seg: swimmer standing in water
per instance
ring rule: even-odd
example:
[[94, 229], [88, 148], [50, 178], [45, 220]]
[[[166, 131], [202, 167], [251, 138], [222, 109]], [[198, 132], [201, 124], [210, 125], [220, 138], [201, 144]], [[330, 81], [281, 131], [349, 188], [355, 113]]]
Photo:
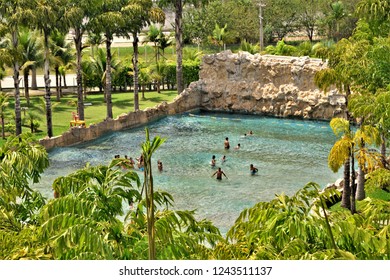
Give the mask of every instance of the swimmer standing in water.
[[250, 171], [251, 175], [255, 175], [258, 171], [259, 170], [255, 167], [254, 166], [253, 164], [250, 164]]
[[229, 139], [230, 138], [226, 137], [224, 143], [224, 147], [226, 150], [230, 149], [230, 146]]
[[219, 167], [217, 171], [212, 175], [212, 177], [216, 175], [217, 175], [216, 178], [218, 180], [222, 180], [222, 175], [226, 177], [227, 180], [228, 178], [224, 172], [222, 171], [220, 167]]
[[213, 154], [212, 159], [210, 163], [211, 166], [214, 167], [215, 167], [216, 163], [216, 156], [214, 155]]
[[158, 160], [157, 163], [158, 170], [161, 172], [163, 171], [163, 165], [161, 160]]

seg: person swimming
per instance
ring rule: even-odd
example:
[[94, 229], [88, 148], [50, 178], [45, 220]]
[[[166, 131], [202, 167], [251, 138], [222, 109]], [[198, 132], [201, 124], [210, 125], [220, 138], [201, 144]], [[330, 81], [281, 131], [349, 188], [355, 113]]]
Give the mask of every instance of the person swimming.
[[258, 171], [259, 170], [255, 167], [254, 166], [253, 164], [250, 164], [250, 171], [251, 175], [255, 175]]

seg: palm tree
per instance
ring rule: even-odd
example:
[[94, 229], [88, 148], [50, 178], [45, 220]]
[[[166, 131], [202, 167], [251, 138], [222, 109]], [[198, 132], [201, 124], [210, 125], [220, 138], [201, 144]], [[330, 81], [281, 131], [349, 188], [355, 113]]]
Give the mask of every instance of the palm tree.
[[24, 19], [24, 7], [23, 5], [27, 3], [23, 1], [12, 1], [4, 0], [0, 2], [0, 11], [1, 15], [0, 24], [0, 33], [6, 33], [10, 34], [10, 38], [6, 51], [5, 49], [6, 54], [1, 54], [2, 57], [6, 59], [8, 65], [12, 66], [13, 70], [14, 89], [15, 109], [15, 114], [16, 136], [22, 133], [21, 113], [20, 96], [19, 76], [21, 56], [18, 50], [19, 44], [19, 27]]
[[340, 37], [340, 22], [346, 15], [344, 5], [341, 1], [337, 1], [330, 4], [331, 12], [329, 19], [330, 31], [333, 38], [337, 42]]
[[377, 146], [380, 145], [380, 141], [379, 132], [377, 128], [369, 125], [361, 125], [360, 123], [360, 128], [356, 131], [354, 139], [356, 149], [355, 149], [354, 153], [356, 158], [358, 162], [358, 175], [356, 189], [356, 194], [355, 198], [359, 201], [366, 198], [365, 191], [365, 175], [373, 171], [377, 166], [380, 161], [379, 158], [375, 152], [371, 152], [367, 147], [373, 145]]
[[2, 138], [5, 139], [5, 111], [9, 104], [8, 100], [9, 98], [7, 94], [3, 92], [0, 92], [0, 117], [2, 129]]
[[42, 114], [38, 113], [34, 111], [29, 110], [24, 114], [25, 120], [26, 121], [27, 121], [30, 128], [30, 132], [32, 133], [37, 132], [39, 125], [38, 121], [41, 121], [42, 119]]
[[[107, 69], [110, 69], [110, 73], [112, 73], [119, 68], [120, 64], [120, 62], [117, 58], [116, 54], [112, 55], [111, 58], [111, 63], [110, 67], [108, 67], [107, 62], [107, 55], [105, 51], [105, 49], [99, 48], [95, 51], [95, 56], [90, 58], [94, 72], [93, 73], [100, 82], [99, 83], [99, 89], [106, 88], [107, 76], [106, 78], [107, 73]], [[104, 90], [104, 99], [106, 103], [107, 101], [107, 97], [106, 90]]]
[[139, 77], [139, 84], [141, 85], [142, 93], [142, 100], [145, 100], [145, 93], [146, 85], [150, 84], [152, 79], [151, 78], [150, 72], [150, 68], [144, 67], [141, 65], [140, 64]]
[[165, 35], [167, 34], [163, 33], [162, 28], [160, 28], [160, 32], [158, 46], [161, 51], [162, 51], [162, 55], [163, 59], [166, 59], [164, 55], [165, 55], [165, 50], [169, 47], [173, 45], [173, 43], [170, 35]]
[[54, 31], [50, 36], [51, 42], [50, 46], [52, 58], [52, 63], [54, 66], [56, 81], [56, 93], [57, 101], [59, 101], [62, 96], [62, 89], [60, 85], [61, 79], [62, 76], [60, 72], [60, 68], [64, 69], [71, 69], [72, 65], [71, 61], [73, 61], [73, 51], [71, 45], [66, 40], [66, 34], [58, 31]]
[[226, 23], [224, 27], [221, 28], [216, 22], [213, 32], [212, 36], [209, 37], [209, 39], [212, 43], [213, 44], [219, 47], [220, 52], [221, 51], [221, 47], [224, 47], [225, 49], [225, 42], [227, 31], [226, 32], [227, 25]]
[[113, 119], [112, 106], [112, 99], [111, 95], [112, 91], [112, 84], [111, 61], [112, 57], [111, 48], [114, 34], [119, 34], [121, 30], [124, 26], [124, 19], [121, 10], [122, 6], [127, 3], [124, 1], [106, 0], [101, 2], [101, 5], [97, 9], [97, 13], [95, 17], [91, 21], [91, 30], [95, 33], [103, 33], [104, 35], [106, 50], [106, 58], [105, 81], [105, 94], [106, 98], [107, 114], [106, 119]]
[[96, 34], [96, 33], [89, 32], [86, 41], [86, 46], [90, 48], [91, 56], [94, 57], [95, 53], [96, 50], [104, 43], [104, 39], [100, 33]]
[[388, 0], [363, 0], [358, 3], [356, 10], [360, 17], [368, 21], [370, 25], [370, 29], [377, 34], [384, 37], [388, 37], [389, 27], [388, 22], [390, 15], [390, 6]]
[[[365, 195], [364, 190], [364, 175], [369, 171], [374, 170], [378, 162], [378, 156], [367, 149], [366, 145], [379, 144], [379, 134], [377, 129], [371, 126], [363, 125], [354, 133], [350, 128], [350, 123], [346, 120], [342, 118], [333, 118], [330, 123], [332, 129], [336, 136], [341, 137], [336, 142], [329, 153], [328, 164], [333, 172], [337, 172], [342, 165], [345, 164], [344, 175], [344, 185], [342, 199], [342, 207], [350, 209], [352, 213], [356, 212], [355, 199], [360, 200], [364, 199]], [[355, 174], [354, 159], [357, 159], [359, 168], [358, 177], [358, 185], [355, 184]]]
[[33, 0], [29, 2], [29, 8], [26, 12], [29, 16], [31, 25], [41, 31], [43, 35], [44, 57], [44, 73], [45, 89], [46, 111], [47, 134], [48, 138], [53, 136], [52, 110], [51, 106], [50, 69], [50, 50], [49, 39], [51, 34], [58, 28], [62, 27], [59, 20], [64, 13], [64, 0], [55, 0], [48, 2], [45, 0]]
[[139, 55], [138, 46], [139, 40], [138, 36], [141, 32], [143, 28], [147, 26], [150, 22], [154, 22], [163, 23], [165, 20], [165, 16], [164, 12], [160, 9], [153, 7], [153, 4], [151, 0], [139, 0], [135, 1], [132, 1], [122, 8], [122, 12], [125, 18], [126, 26], [124, 30], [127, 37], [128, 32], [132, 34], [133, 40], [133, 55], [132, 59], [133, 69], [134, 95], [134, 111], [139, 111], [139, 100], [138, 93], [139, 89], [138, 80], [139, 73], [138, 60], [138, 53]]
[[159, 59], [160, 54], [159, 51], [159, 37], [161, 32], [162, 32], [160, 27], [160, 29], [155, 26], [156, 25], [153, 25], [149, 26], [149, 29], [146, 35], [146, 39], [144, 42], [144, 43], [148, 43], [149, 42], [153, 43], [153, 46], [155, 54], [155, 63], [156, 61], [156, 64]]
[[179, 95], [184, 89], [183, 68], [182, 62], [184, 42], [183, 41], [183, 19], [182, 21], [183, 13], [183, 7], [187, 4], [192, 4], [196, 6], [204, 5], [210, 1], [206, 0], [158, 0], [159, 5], [164, 7], [173, 5], [175, 9], [175, 39], [177, 63], [176, 64], [176, 72], [177, 90]]
[[151, 161], [153, 153], [165, 142], [165, 139], [161, 138], [158, 136], [154, 137], [153, 141], [150, 143], [149, 131], [148, 127], [145, 129], [146, 135], [146, 141], [142, 145], [142, 153], [144, 160], [144, 186], [146, 198], [147, 219], [148, 231], [149, 255], [149, 259], [152, 260], [156, 259], [155, 234], [155, 217], [154, 194], [154, 189], [152, 169], [152, 163]]
[[[339, 91], [345, 93], [345, 120], [349, 122], [349, 127], [346, 127], [344, 122], [338, 119], [334, 122], [337, 127], [337, 134], [341, 135], [345, 135], [344, 140], [347, 140], [337, 143], [340, 144], [339, 148], [343, 147], [343, 152], [338, 153], [339, 158], [334, 160], [335, 164], [339, 164], [341, 160], [345, 159], [344, 166], [344, 184], [343, 199], [342, 206], [350, 209], [350, 199], [351, 187], [349, 184], [351, 176], [353, 182], [352, 187], [354, 188], [355, 171], [351, 174], [349, 173], [351, 165], [350, 159], [354, 158], [350, 156], [346, 157], [347, 152], [351, 155], [353, 148], [353, 143], [351, 133], [351, 126], [350, 122], [352, 121], [348, 106], [349, 99], [353, 88], [358, 89], [357, 84], [364, 72], [364, 55], [367, 50], [367, 46], [364, 42], [343, 39], [334, 46], [336, 47], [328, 53], [329, 59], [328, 64], [328, 68], [319, 71], [314, 75], [315, 82], [320, 89], [327, 91], [331, 86], [335, 86]], [[332, 170], [336, 170], [338, 168], [331, 168]], [[347, 145], [348, 142], [350, 146]]]
[[388, 240], [388, 225], [381, 225], [382, 215], [386, 216], [385, 221], [389, 218], [388, 210], [389, 204], [373, 200], [366, 200], [361, 203], [361, 213], [355, 216], [347, 211], [333, 211], [331, 217], [327, 217], [327, 211], [322, 202], [331, 199], [332, 195], [337, 195], [337, 191], [329, 189], [322, 192], [319, 185], [310, 182], [292, 196], [278, 195], [272, 200], [268, 202], [260, 202], [252, 207], [241, 212], [235, 223], [227, 234], [226, 242], [221, 242], [214, 251], [214, 259], [251, 259], [255, 260], [290, 259], [305, 259], [309, 260], [320, 259], [366, 259], [387, 258], [388, 252], [379, 248], [387, 248]]
[[365, 123], [376, 127], [380, 133], [381, 161], [383, 167], [386, 168], [388, 164], [386, 158], [386, 140], [389, 136], [389, 131], [390, 123], [388, 114], [390, 109], [390, 92], [386, 91], [387, 92], [379, 92], [375, 94], [357, 94], [351, 97], [349, 106], [351, 111], [356, 118], [361, 118]]
[[58, 198], [50, 201], [44, 208], [40, 215], [44, 234], [44, 240], [52, 239], [54, 243], [51, 249], [56, 259], [106, 259], [121, 258], [121, 252], [125, 244], [121, 244], [126, 235], [123, 231], [123, 226], [118, 219], [118, 215], [124, 215], [124, 202], [128, 204], [141, 201], [140, 186], [140, 181], [136, 172], [132, 171], [123, 172], [120, 166], [124, 162], [120, 159], [115, 159], [107, 166], [88, 166], [67, 176], [57, 178], [53, 184], [53, 189], [58, 193]]
[[328, 164], [330, 168], [333, 172], [337, 172], [342, 165], [344, 165], [344, 184], [343, 189], [341, 206], [351, 210], [351, 187], [350, 180], [351, 172], [350, 174], [352, 152], [354, 143], [353, 142], [353, 137], [352, 133], [350, 129], [350, 124], [348, 120], [340, 118], [333, 118], [330, 123], [332, 129], [336, 136], [339, 136], [339, 140], [335, 143], [330, 152], [328, 158]]
[[[16, 202], [18, 198], [24, 197], [29, 197], [33, 194], [33, 190], [30, 188], [30, 184], [38, 182], [43, 172], [49, 165], [48, 154], [44, 147], [38, 143], [33, 138], [31, 133], [24, 133], [20, 135], [8, 137], [7, 141], [0, 148], [0, 175], [0, 182], [2, 187], [0, 190], [1, 196], [10, 202]], [[3, 196], [6, 192], [8, 195]]]
[[[88, 25], [90, 18], [96, 14], [97, 9], [101, 4], [101, 0], [73, 0], [69, 1], [66, 1], [67, 8], [64, 15], [65, 23], [74, 30], [74, 34], [73, 39], [75, 45], [76, 53], [76, 75], [77, 87], [78, 107], [77, 111], [79, 115], [80, 120], [85, 120], [84, 111], [83, 88], [82, 73], [82, 50], [87, 46], [83, 46], [82, 39], [84, 34], [88, 31], [89, 27]], [[93, 54], [93, 47], [92, 49], [92, 56]]]
[[29, 76], [30, 70], [35, 69], [37, 65], [41, 64], [43, 57], [43, 55], [37, 32], [26, 29], [22, 29], [20, 33], [20, 37], [19, 42], [22, 48], [22, 56], [23, 58], [21, 70], [23, 71], [24, 81], [24, 90], [28, 108], [30, 106], [29, 85]]

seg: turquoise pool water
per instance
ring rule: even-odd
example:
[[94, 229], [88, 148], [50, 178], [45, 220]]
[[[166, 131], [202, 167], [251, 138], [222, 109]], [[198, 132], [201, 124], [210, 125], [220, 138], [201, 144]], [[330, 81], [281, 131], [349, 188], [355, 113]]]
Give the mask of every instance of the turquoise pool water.
[[[170, 116], [148, 125], [152, 138], [157, 135], [168, 139], [153, 156], [155, 187], [170, 192], [175, 197], [175, 209], [196, 210], [197, 217], [210, 219], [224, 232], [230, 227], [243, 209], [253, 206], [256, 202], [271, 200], [277, 192], [291, 195], [310, 181], [316, 182], [323, 187], [339, 178], [341, 174], [334, 174], [327, 166], [327, 156], [335, 140], [334, 136], [327, 122], [308, 121], [260, 117], [262, 116], [199, 113]], [[50, 152], [50, 166], [44, 174], [42, 181], [37, 187], [48, 197], [52, 197], [51, 184], [54, 179], [82, 167], [88, 162], [92, 164], [108, 164], [115, 154], [139, 157], [141, 150], [140, 145], [145, 139], [144, 126], [134, 129], [112, 133], [92, 142], [72, 147], [56, 148]], [[210, 177], [220, 166], [228, 177], [220, 181]], [[251, 163], [260, 170], [257, 175], [251, 177], [249, 169]], [[157, 171], [157, 159], [163, 161], [164, 169], [161, 173]], [[227, 152], [224, 148], [225, 137], [229, 137], [231, 148]], [[209, 165], [213, 154], [217, 160], [216, 168]], [[226, 154], [227, 161], [222, 164], [220, 158]], [[255, 134], [243, 137], [250, 130]], [[233, 149], [240, 142], [241, 150]], [[142, 173], [138, 171], [141, 178]]]

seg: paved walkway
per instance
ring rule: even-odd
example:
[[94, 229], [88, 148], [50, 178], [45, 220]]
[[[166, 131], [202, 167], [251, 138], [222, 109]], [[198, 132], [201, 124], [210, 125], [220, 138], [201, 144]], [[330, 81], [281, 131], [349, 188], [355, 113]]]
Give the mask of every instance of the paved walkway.
[[[7, 76], [1, 81], [1, 85], [3, 89], [8, 90], [12, 90], [14, 87], [14, 81], [12, 76]], [[66, 83], [68, 87], [76, 87], [77, 83], [76, 82], [76, 75], [74, 74], [67, 74], [66, 77]], [[44, 76], [42, 75], [37, 75], [37, 85], [40, 89], [45, 87], [44, 80]], [[53, 73], [51, 76], [50, 74], [51, 82], [51, 87], [55, 89], [55, 76]], [[23, 77], [19, 76], [21, 78], [20, 83], [20, 87], [22, 91], [24, 88], [24, 82]], [[30, 74], [29, 81], [31, 87], [31, 76]]]

